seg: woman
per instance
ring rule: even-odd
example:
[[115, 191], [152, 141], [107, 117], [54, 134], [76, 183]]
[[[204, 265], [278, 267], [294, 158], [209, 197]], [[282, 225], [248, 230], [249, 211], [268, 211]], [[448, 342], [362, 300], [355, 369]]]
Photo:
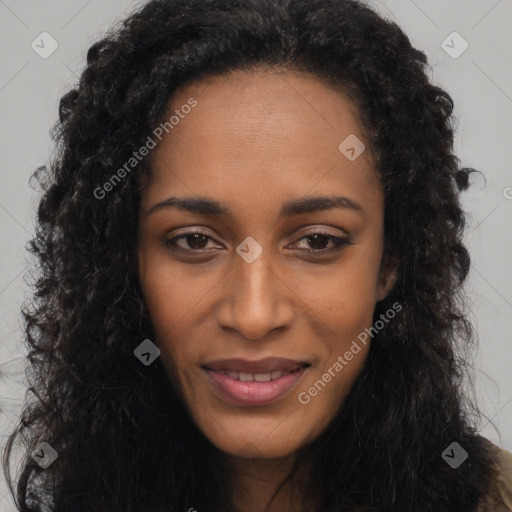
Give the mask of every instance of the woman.
[[56, 135], [58, 152], [41, 180], [45, 188], [38, 212], [38, 232], [31, 246], [42, 267], [32, 308], [24, 309], [33, 394], [7, 447], [7, 457], [18, 433], [24, 435], [28, 447], [16, 492], [20, 511], [195, 511], [199, 512], [350, 511], [512, 511], [512, 457], [476, 433], [477, 410], [462, 393], [466, 354], [474, 332], [463, 311], [461, 290], [471, 262], [462, 240], [464, 216], [458, 199], [472, 169], [460, 168], [453, 152], [452, 100], [446, 92], [428, 82], [426, 54], [414, 49], [400, 28], [357, 0], [161, 0], [149, 2], [89, 50], [79, 85], [62, 97]]

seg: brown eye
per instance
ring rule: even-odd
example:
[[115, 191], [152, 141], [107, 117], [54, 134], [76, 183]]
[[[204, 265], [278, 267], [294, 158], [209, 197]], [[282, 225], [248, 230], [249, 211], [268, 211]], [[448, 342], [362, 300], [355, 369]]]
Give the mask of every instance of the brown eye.
[[[200, 232], [189, 232], [170, 239], [165, 240], [165, 244], [168, 249], [189, 252], [202, 251], [207, 250], [207, 244], [209, 240], [214, 240], [209, 236]], [[181, 245], [178, 242], [184, 241]]]
[[[207, 247], [208, 241], [213, 240], [213, 238], [201, 232], [188, 232], [175, 237], [165, 240], [165, 246], [171, 250], [193, 253], [210, 252], [209, 248]], [[315, 253], [319, 254], [326, 253], [337, 250], [343, 246], [353, 244], [349, 238], [342, 238], [322, 232], [314, 232], [302, 237], [297, 243], [305, 239], [309, 247], [302, 250], [308, 253]], [[331, 247], [328, 246], [330, 241]]]
[[[301, 238], [299, 242], [302, 240], [306, 240], [308, 245], [309, 245], [310, 249], [305, 249], [306, 252], [321, 253], [330, 252], [342, 247], [346, 245], [351, 245], [352, 243], [349, 238], [344, 238], [336, 237], [327, 233], [311, 233]], [[332, 244], [331, 248], [326, 248], [328, 245], [330, 240]]]

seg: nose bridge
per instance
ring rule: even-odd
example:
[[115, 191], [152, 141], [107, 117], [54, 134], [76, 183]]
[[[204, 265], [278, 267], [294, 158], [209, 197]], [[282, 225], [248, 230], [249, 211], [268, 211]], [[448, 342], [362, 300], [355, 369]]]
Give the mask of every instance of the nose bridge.
[[267, 258], [262, 255], [252, 263], [240, 262], [235, 270], [237, 274], [237, 279], [239, 286], [237, 292], [237, 302], [251, 310], [260, 309], [264, 306], [269, 309], [272, 305], [273, 300], [278, 298], [274, 292], [275, 282], [277, 278]]
[[[217, 321], [220, 327], [229, 327], [237, 330], [245, 337], [249, 339], [259, 339], [275, 328], [286, 324], [291, 318], [291, 306], [287, 298], [286, 288], [276, 274], [275, 263], [269, 251], [264, 251], [250, 263], [237, 255], [232, 271], [225, 277], [230, 280], [227, 295], [222, 297], [220, 306], [217, 311]], [[241, 243], [241, 249], [247, 248]], [[249, 243], [249, 251], [253, 250]]]

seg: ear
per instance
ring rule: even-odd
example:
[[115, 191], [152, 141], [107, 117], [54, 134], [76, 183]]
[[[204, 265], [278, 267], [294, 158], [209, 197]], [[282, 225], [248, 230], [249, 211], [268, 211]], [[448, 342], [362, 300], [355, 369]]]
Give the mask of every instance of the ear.
[[396, 281], [398, 272], [398, 260], [388, 254], [385, 254], [382, 259], [381, 266], [379, 272], [379, 276], [377, 290], [377, 301], [382, 301], [386, 297], [393, 287]]

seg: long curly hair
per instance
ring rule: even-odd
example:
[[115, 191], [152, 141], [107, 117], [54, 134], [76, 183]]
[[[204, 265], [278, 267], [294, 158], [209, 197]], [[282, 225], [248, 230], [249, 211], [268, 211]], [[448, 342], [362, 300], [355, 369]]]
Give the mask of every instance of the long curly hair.
[[[379, 511], [473, 511], [494, 477], [491, 447], [476, 431], [480, 414], [464, 383], [469, 369], [469, 347], [474, 346], [474, 331], [467, 317], [463, 286], [471, 261], [462, 240], [465, 218], [459, 198], [473, 169], [463, 168], [453, 152], [453, 101], [448, 93], [428, 80], [426, 54], [414, 48], [399, 26], [359, 0], [152, 0], [141, 6], [88, 50], [87, 63], [76, 86], [60, 98], [59, 119], [51, 132], [56, 147], [49, 164], [33, 173], [42, 189], [34, 237], [28, 244], [35, 261], [34, 296], [23, 306], [29, 386], [18, 426], [8, 439], [2, 462], [19, 511], [51, 510], [55, 512], [147, 512], [168, 511], [231, 512], [232, 479], [223, 455], [197, 428], [159, 360], [146, 367], [134, 355], [134, 348], [154, 334], [139, 283], [136, 253], [141, 182], [149, 167], [145, 158], [100, 200], [95, 193], [133, 154], [161, 122], [174, 91], [208, 76], [263, 66], [306, 72], [344, 91], [358, 107], [385, 191], [385, 252], [398, 262], [398, 277], [388, 297], [376, 304], [374, 321], [397, 301], [403, 308], [387, 326], [374, 335], [365, 366], [327, 429], [313, 442], [301, 448], [286, 481], [291, 482], [299, 467], [312, 467], [310, 479], [301, 491], [320, 497], [317, 512], [346, 512], [356, 505]], [[13, 445], [21, 434], [26, 449], [14, 492], [9, 466]], [[470, 455], [461, 466], [453, 470], [440, 455], [453, 442], [458, 442]], [[31, 455], [45, 441], [59, 454], [56, 461], [44, 470]]]

